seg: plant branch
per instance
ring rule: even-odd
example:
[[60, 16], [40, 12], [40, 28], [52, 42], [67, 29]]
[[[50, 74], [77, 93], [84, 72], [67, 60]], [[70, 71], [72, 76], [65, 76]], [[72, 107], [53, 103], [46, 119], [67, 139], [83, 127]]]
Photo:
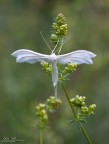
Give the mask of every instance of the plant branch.
[[[70, 106], [76, 120], [78, 120], [77, 117], [76, 113], [72, 104], [71, 104], [69, 96], [63, 83], [62, 81], [62, 87], [64, 91], [65, 95]], [[88, 144], [92, 144], [92, 143], [84, 127], [80, 121], [78, 121], [81, 129], [88, 143]]]

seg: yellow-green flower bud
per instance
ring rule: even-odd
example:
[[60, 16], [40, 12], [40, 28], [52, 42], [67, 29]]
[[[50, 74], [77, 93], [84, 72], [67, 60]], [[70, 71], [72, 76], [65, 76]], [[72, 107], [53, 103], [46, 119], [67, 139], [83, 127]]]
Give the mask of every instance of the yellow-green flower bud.
[[48, 115], [46, 113], [43, 117], [44, 122], [45, 121], [48, 121]]
[[42, 63], [41, 64], [43, 71], [47, 73], [47, 74], [51, 73], [52, 69], [50, 64], [46, 62]]
[[51, 40], [56, 41], [58, 40], [58, 36], [56, 34], [52, 34], [51, 36]]
[[61, 12], [60, 14], [57, 15], [59, 16], [57, 16], [55, 21], [52, 26], [53, 30], [53, 34], [51, 34], [51, 40], [54, 42], [59, 42], [59, 39], [61, 39], [66, 35], [67, 31], [68, 27], [67, 29], [67, 24], [65, 22], [66, 19], [65, 18], [62, 14]]
[[94, 109], [95, 111], [96, 106], [97, 105], [93, 104], [89, 106], [89, 114], [94, 114]]
[[56, 18], [56, 22], [61, 25], [62, 24], [64, 24], [65, 20], [66, 20], [62, 13], [58, 14], [58, 16]]
[[81, 110], [83, 114], [88, 116], [89, 115], [94, 114], [94, 109], [95, 111], [96, 106], [97, 105], [93, 104], [88, 107], [85, 106], [81, 107]]
[[83, 106], [82, 105], [81, 110], [84, 114], [88, 114], [89, 110], [87, 106]]
[[69, 64], [65, 67], [64, 72], [65, 74], [69, 74], [75, 71], [76, 71], [77, 65], [72, 63], [67, 63]]
[[42, 116], [43, 115], [47, 113], [46, 112], [43, 108], [41, 111]]
[[37, 123], [38, 124], [36, 124], [39, 129], [42, 129], [46, 127], [48, 122], [48, 117], [46, 109], [46, 105], [41, 103], [36, 107], [36, 109]]
[[54, 99], [56, 98], [52, 96], [48, 99], [47, 100], [47, 106], [49, 111], [54, 111], [58, 109], [62, 103], [62, 101], [58, 98], [59, 99]]
[[96, 106], [97, 105], [93, 104], [89, 106], [89, 108], [94, 110], [96, 107]]
[[76, 97], [71, 99], [70, 100], [70, 101], [73, 105], [81, 108], [81, 107], [85, 105], [85, 97], [83, 96], [76, 95]]

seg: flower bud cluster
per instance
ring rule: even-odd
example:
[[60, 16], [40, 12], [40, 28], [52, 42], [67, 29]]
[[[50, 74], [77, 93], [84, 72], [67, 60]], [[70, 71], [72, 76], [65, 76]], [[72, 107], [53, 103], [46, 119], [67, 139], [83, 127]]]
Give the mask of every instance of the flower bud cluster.
[[60, 24], [55, 22], [55, 24], [54, 22], [52, 27], [55, 31], [56, 35], [66, 35], [67, 31], [67, 24]]
[[42, 68], [44, 72], [48, 74], [51, 73], [52, 69], [50, 64], [46, 62], [42, 62], [44, 63], [41, 63]]
[[69, 74], [75, 71], [76, 71], [77, 65], [72, 63], [67, 63], [69, 64], [65, 67], [64, 72], [65, 74]]
[[95, 111], [96, 105], [94, 104], [89, 105], [91, 106], [87, 106], [85, 102], [86, 98], [85, 96], [80, 96], [76, 95], [76, 97], [71, 99], [70, 98], [70, 102], [76, 107], [79, 108], [80, 112], [79, 110], [79, 116], [89, 116], [93, 114], [94, 114], [94, 109]]
[[54, 41], [58, 41], [59, 37], [65, 36], [67, 32], [67, 24], [65, 22], [66, 19], [65, 18], [61, 12], [60, 14], [57, 15], [59, 16], [57, 16], [55, 21], [52, 26], [52, 27], [54, 31], [53, 35], [52, 33], [51, 36], [51, 40]]
[[43, 129], [47, 127], [48, 121], [48, 112], [53, 112], [57, 110], [58, 108], [59, 110], [59, 108], [62, 103], [62, 101], [58, 98], [59, 99], [55, 99], [55, 97], [51, 96], [51, 97], [47, 99], [47, 100], [44, 104], [40, 103], [37, 107], [36, 105], [36, 112], [37, 120], [37, 124], [36, 124], [39, 129]]
[[59, 108], [62, 103], [62, 101], [58, 98], [59, 99], [54, 99], [56, 98], [52, 96], [48, 99], [47, 100], [47, 107], [49, 111], [54, 111], [58, 109], [59, 109]]
[[41, 129], [45, 128], [48, 122], [48, 117], [45, 104], [40, 103], [36, 108], [36, 115], [38, 119], [37, 122], [37, 126], [40, 130]]
[[82, 105], [81, 110], [84, 115], [90, 115], [94, 114], [94, 109], [95, 111], [96, 105], [94, 104], [90, 105], [89, 107], [85, 106], [83, 106]]
[[81, 107], [85, 105], [85, 101], [86, 97], [85, 96], [81, 96], [77, 95], [75, 96], [77, 97], [70, 99], [70, 101], [73, 105], [81, 108]]

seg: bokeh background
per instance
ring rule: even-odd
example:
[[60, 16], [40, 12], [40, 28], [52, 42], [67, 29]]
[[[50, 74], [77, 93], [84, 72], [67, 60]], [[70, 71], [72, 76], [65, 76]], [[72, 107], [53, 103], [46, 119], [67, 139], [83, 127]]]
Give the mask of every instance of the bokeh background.
[[[53, 94], [53, 90], [51, 81], [51, 77], [44, 74], [39, 63], [32, 65], [24, 63], [22, 64], [16, 64], [15, 59], [11, 55], [12, 52], [18, 49], [30, 49], [42, 53], [51, 54], [41, 37], [40, 32], [41, 31], [48, 42], [51, 34], [51, 26], [58, 13], [62, 12], [66, 17], [69, 28], [67, 38], [70, 34], [70, 37], [63, 47], [62, 53], [65, 53], [81, 49], [89, 50], [95, 53], [97, 56], [94, 60], [94, 65], [83, 65], [79, 66], [76, 72], [71, 75], [71, 80], [66, 83], [66, 86], [71, 96], [76, 96], [74, 94], [85, 95], [89, 104], [95, 103], [97, 106], [95, 113], [95, 115], [90, 118], [87, 125], [85, 125], [86, 129], [94, 144], [98, 144], [109, 143], [109, 0], [61, 0], [0, 0], [0, 137], [15, 137], [18, 139], [23, 139], [25, 144], [39, 144], [39, 131], [34, 127], [36, 119], [35, 112], [35, 108], [37, 104], [46, 100], [46, 98]], [[80, 144], [87, 144], [81, 132], [75, 127], [69, 130], [68, 121], [72, 119], [71, 111], [64, 96], [61, 86], [58, 89], [58, 95], [63, 101], [63, 105], [58, 112], [50, 116], [49, 128], [44, 131], [44, 144], [73, 144], [71, 143]]]

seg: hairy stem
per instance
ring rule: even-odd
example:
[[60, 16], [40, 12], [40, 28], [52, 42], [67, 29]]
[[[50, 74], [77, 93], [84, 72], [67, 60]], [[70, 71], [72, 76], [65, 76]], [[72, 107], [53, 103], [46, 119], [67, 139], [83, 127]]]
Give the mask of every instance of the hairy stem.
[[[62, 81], [62, 87], [64, 91], [65, 95], [70, 106], [76, 120], [77, 120], [77, 116], [73, 106], [70, 101], [70, 99], [65, 87]], [[82, 133], [84, 134], [86, 141], [87, 139], [88, 144], [92, 144], [92, 143], [84, 127], [80, 121], [77, 122], [79, 123]]]

